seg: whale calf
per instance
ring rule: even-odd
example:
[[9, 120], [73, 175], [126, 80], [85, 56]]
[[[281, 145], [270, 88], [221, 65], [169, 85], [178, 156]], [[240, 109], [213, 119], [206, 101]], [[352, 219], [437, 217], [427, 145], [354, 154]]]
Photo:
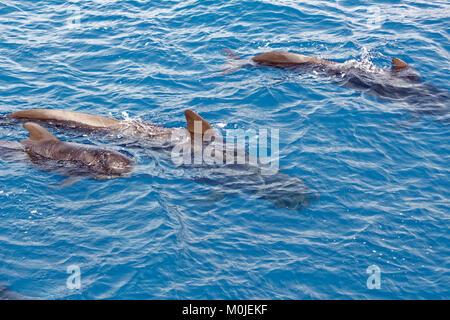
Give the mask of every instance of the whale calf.
[[34, 163], [44, 167], [51, 162], [51, 167], [58, 167], [59, 171], [64, 171], [66, 175], [85, 176], [89, 176], [96, 179], [106, 179], [125, 176], [133, 170], [135, 164], [133, 160], [122, 154], [116, 151], [83, 144], [64, 142], [59, 140], [44, 128], [36, 123], [28, 122], [22, 126], [29, 131], [29, 138], [19, 142], [9, 141], [0, 141], [0, 149], [12, 152], [24, 152]]
[[[159, 152], [169, 157], [174, 155], [170, 152], [183, 143], [189, 147], [193, 158], [197, 152], [203, 152], [205, 147], [210, 147], [210, 151], [216, 155], [223, 153], [222, 159], [236, 158], [234, 145], [230, 148], [225, 147], [221, 137], [206, 120], [192, 110], [188, 110], [184, 112], [187, 124], [185, 128], [166, 128], [153, 124], [121, 120], [76, 112], [54, 109], [31, 109], [10, 113], [6, 118], [40, 121], [50, 125], [65, 124], [70, 128], [100, 132], [112, 132], [129, 137], [138, 138], [142, 147], [149, 147], [149, 142], [158, 139], [174, 141], [173, 136], [179, 136], [176, 140], [178, 144], [169, 146], [171, 150], [168, 154], [165, 148], [158, 148]], [[268, 175], [262, 174], [264, 167], [247, 163], [243, 164], [234, 163], [230, 164], [225, 160], [223, 164], [208, 164], [202, 163], [199, 175], [194, 180], [208, 183], [213, 189], [226, 190], [233, 192], [238, 190], [248, 194], [253, 194], [257, 198], [269, 201], [278, 207], [293, 209], [306, 208], [318, 198], [316, 193], [311, 191], [300, 178], [290, 176], [277, 169], [274, 174]], [[215, 138], [206, 142], [201, 139], [212, 136]], [[196, 132], [196, 124], [200, 124], [200, 132]], [[196, 135], [200, 135], [200, 143], [196, 143]], [[243, 155], [248, 161], [248, 154]], [[197, 166], [188, 164], [190, 168]]]

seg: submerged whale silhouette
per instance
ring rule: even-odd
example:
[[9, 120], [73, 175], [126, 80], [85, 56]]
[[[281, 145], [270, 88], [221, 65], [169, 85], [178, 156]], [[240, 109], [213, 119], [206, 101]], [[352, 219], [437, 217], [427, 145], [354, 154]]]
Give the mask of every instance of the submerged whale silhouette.
[[[203, 152], [205, 145], [201, 142], [199, 147], [194, 138], [197, 133], [195, 132], [196, 122], [201, 124], [200, 129], [200, 135], [206, 135], [214, 131], [207, 121], [191, 110], [185, 110], [187, 124], [186, 128], [167, 128], [152, 124], [114, 119], [105, 117], [70, 111], [47, 109], [32, 109], [17, 112], [7, 115], [8, 118], [43, 121], [48, 124], [64, 124], [71, 128], [99, 132], [114, 132], [124, 136], [139, 138], [142, 144], [147, 147], [146, 142], [159, 138], [166, 140], [171, 139], [175, 136], [181, 137], [176, 141], [182, 141], [190, 147], [193, 155], [197, 152]], [[279, 207], [294, 209], [307, 207], [317, 198], [317, 194], [311, 191], [299, 178], [290, 176], [278, 170], [274, 174], [268, 175], [262, 174], [264, 169], [258, 165], [248, 164], [209, 164], [205, 169], [205, 164], [201, 164], [203, 171], [208, 173], [201, 177], [194, 180], [207, 182], [208, 184], [218, 186], [227, 190], [237, 190], [254, 195], [258, 198], [267, 200]], [[235, 149], [229, 150], [222, 148], [219, 138], [213, 143], [208, 143], [209, 147], [214, 146], [216, 152], [223, 152], [223, 158], [235, 157]]]
[[64, 142], [59, 140], [49, 132], [38, 124], [31, 122], [27, 122], [22, 126], [29, 131], [29, 138], [19, 142], [5, 141], [0, 141], [0, 147], [3, 151], [18, 152], [25, 152], [33, 162], [39, 165], [44, 169], [63, 171], [65, 175], [76, 176], [89, 176], [96, 179], [107, 179], [124, 176], [132, 171], [134, 166], [134, 161], [122, 154], [115, 151], [82, 144]]
[[408, 64], [399, 58], [392, 59], [392, 69], [368, 68], [355, 61], [349, 61], [341, 63], [321, 58], [286, 52], [268, 52], [257, 55], [248, 60], [242, 60], [237, 54], [230, 50], [224, 49], [227, 56], [227, 67], [218, 74], [230, 74], [245, 66], [266, 66], [280, 68], [292, 71], [313, 71], [327, 75], [333, 76], [334, 81], [349, 87], [362, 90], [372, 95], [387, 99], [401, 100], [405, 101], [412, 107], [412, 111], [422, 114], [430, 114], [440, 116], [447, 116], [450, 111], [450, 93], [446, 90], [440, 89], [421, 81], [420, 74]]
[[35, 298], [25, 296], [11, 290], [7, 288], [7, 287], [0, 284], [0, 300], [28, 300], [33, 299]]

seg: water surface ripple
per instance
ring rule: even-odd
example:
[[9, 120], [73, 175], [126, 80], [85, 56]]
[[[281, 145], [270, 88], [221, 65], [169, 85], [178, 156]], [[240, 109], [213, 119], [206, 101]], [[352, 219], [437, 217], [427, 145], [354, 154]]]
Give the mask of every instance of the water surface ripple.
[[[67, 187], [58, 186], [63, 177], [39, 170], [28, 162], [0, 160], [0, 281], [23, 295], [51, 299], [378, 299], [450, 299], [449, 233], [450, 161], [449, 124], [437, 115], [416, 113], [421, 106], [404, 100], [380, 98], [362, 90], [341, 85], [328, 76], [266, 68], [243, 68], [227, 76], [214, 75], [226, 63], [223, 48], [232, 49], [244, 58], [272, 50], [297, 52], [338, 61], [356, 60], [366, 67], [390, 67], [390, 58], [400, 57], [422, 74], [422, 81], [449, 92], [449, 3], [442, 1], [319, 1], [114, 1], [22, 1], [0, 1], [0, 115], [30, 108], [58, 108], [120, 118], [140, 119], [170, 127], [184, 127], [184, 109], [193, 109], [219, 129], [280, 129], [280, 166], [285, 174], [299, 178], [320, 194], [320, 199], [304, 210], [286, 210], [244, 192], [234, 192], [187, 178], [198, 173], [174, 166], [164, 152], [137, 144], [127, 145], [120, 136], [105, 140], [100, 136], [50, 128], [55, 135], [64, 140], [101, 145], [127, 152], [137, 160], [138, 168], [131, 178], [102, 181], [86, 179]], [[1, 140], [17, 141], [27, 137], [22, 126], [0, 125]], [[66, 288], [67, 266], [78, 265], [81, 269], [81, 290]], [[381, 270], [381, 289], [368, 290], [366, 268], [376, 264]]]

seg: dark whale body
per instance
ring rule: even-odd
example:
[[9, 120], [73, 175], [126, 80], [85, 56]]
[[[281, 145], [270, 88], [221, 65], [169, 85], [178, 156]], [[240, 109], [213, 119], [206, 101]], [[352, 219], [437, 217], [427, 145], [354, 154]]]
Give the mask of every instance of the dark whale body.
[[227, 49], [223, 49], [228, 57], [228, 66], [220, 74], [229, 74], [244, 66], [265, 66], [279, 68], [295, 72], [315, 72], [328, 76], [332, 76], [333, 81], [346, 86], [366, 92], [371, 95], [390, 100], [405, 101], [410, 107], [409, 109], [415, 113], [425, 115], [432, 115], [442, 117], [448, 117], [450, 110], [450, 93], [446, 90], [437, 88], [427, 83], [422, 82], [419, 73], [399, 58], [392, 59], [393, 68], [388, 70], [379, 68], [369, 71], [357, 64], [348, 62], [340, 63], [325, 59], [287, 52], [267, 52], [254, 56], [249, 61], [241, 60], [237, 54]]
[[[45, 170], [63, 169], [66, 168], [66, 174], [70, 175], [89, 176], [96, 179], [107, 179], [117, 177], [124, 176], [132, 171], [134, 166], [134, 161], [122, 154], [113, 150], [104, 149], [87, 145], [60, 141], [45, 129], [36, 123], [28, 122], [23, 125], [29, 131], [30, 137], [20, 142], [0, 141], [0, 149], [17, 153], [26, 153], [31, 160]], [[48, 166], [49, 162], [52, 165]]]

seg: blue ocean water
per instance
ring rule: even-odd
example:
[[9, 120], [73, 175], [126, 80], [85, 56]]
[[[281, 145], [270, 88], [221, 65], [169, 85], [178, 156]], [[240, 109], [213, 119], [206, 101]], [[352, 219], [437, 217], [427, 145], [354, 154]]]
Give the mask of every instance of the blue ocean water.
[[[132, 155], [139, 165], [130, 178], [101, 181], [85, 179], [65, 188], [58, 185], [64, 177], [37, 169], [28, 162], [0, 160], [0, 281], [22, 295], [50, 299], [450, 299], [449, 201], [450, 193], [450, 126], [434, 115], [416, 113], [418, 106], [405, 101], [381, 98], [313, 73], [298, 73], [272, 68], [243, 68], [230, 75], [217, 75], [226, 61], [222, 48], [232, 49], [245, 59], [266, 51], [287, 51], [322, 57], [340, 62], [355, 59], [368, 69], [374, 66], [390, 68], [393, 56], [403, 59], [421, 73], [422, 80], [445, 91], [449, 91], [450, 3], [443, 1], [205, 1], [126, 1], [106, 0], [54, 1], [0, 1], [0, 115], [31, 108], [57, 108], [120, 118], [140, 119], [169, 127], [185, 127], [184, 109], [194, 109], [215, 127], [248, 129], [277, 128], [280, 133], [280, 170], [293, 177], [299, 177], [321, 196], [305, 210], [290, 210], [242, 192], [235, 192], [184, 178], [194, 173], [173, 165], [160, 151], [122, 143], [120, 135], [106, 142], [95, 135], [51, 128], [52, 133], [64, 140], [108, 146]], [[0, 127], [0, 139], [15, 141], [27, 137], [23, 127], [6, 124]], [[375, 264], [381, 272], [381, 288], [368, 289], [366, 269]], [[81, 269], [81, 289], [67, 287], [67, 268], [74, 265]]]

